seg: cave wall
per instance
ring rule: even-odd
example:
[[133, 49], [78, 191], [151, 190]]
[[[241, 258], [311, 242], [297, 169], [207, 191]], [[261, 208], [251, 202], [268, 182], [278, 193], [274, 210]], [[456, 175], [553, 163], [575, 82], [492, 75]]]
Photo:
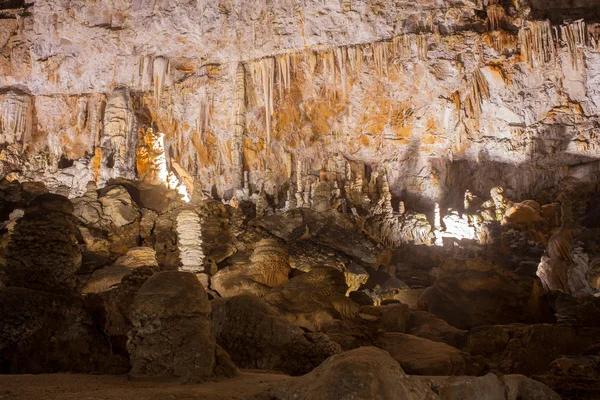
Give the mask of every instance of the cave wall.
[[[600, 127], [600, 60], [597, 25], [574, 21], [555, 22], [564, 5], [560, 2], [437, 0], [382, 2], [368, 1], [235, 1], [175, 0], [95, 1], [37, 0], [17, 9], [1, 9], [0, 37], [1, 174], [12, 179], [45, 181], [51, 188], [68, 187], [72, 195], [82, 194], [89, 179], [103, 182], [112, 176], [135, 176], [135, 161], [130, 159], [114, 173], [112, 157], [120, 151], [134, 159], [139, 131], [151, 128], [165, 134], [165, 153], [170, 167], [196, 178], [196, 184], [223, 197], [232, 197], [241, 168], [249, 173], [251, 191], [265, 187], [274, 192], [293, 182], [298, 171], [315, 180], [321, 168], [338, 174], [340, 158], [365, 164], [367, 173], [378, 168], [385, 172], [393, 194], [411, 206], [430, 207], [436, 200], [453, 205], [467, 188], [482, 193], [501, 184], [513, 198], [539, 198], [565, 190], [597, 190]], [[129, 104], [118, 109], [124, 114], [107, 113], [116, 123], [108, 124], [106, 108], [115, 90], [127, 89]], [[537, 20], [540, 8], [554, 21]], [[120, 136], [127, 138], [126, 148], [118, 148]]]

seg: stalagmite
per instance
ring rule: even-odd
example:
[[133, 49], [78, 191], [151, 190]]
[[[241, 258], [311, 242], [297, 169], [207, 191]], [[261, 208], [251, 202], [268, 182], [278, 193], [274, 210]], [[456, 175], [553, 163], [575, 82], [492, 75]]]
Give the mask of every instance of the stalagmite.
[[176, 219], [177, 223], [177, 243], [179, 251], [179, 256], [181, 264], [180, 270], [195, 273], [204, 271], [204, 255], [202, 247], [202, 242], [201, 221], [199, 215], [194, 211], [190, 209], [185, 209], [178, 214]]
[[163, 57], [158, 57], [154, 59], [153, 68], [153, 75], [154, 95], [156, 106], [160, 108], [160, 101], [166, 81], [166, 78], [169, 67], [169, 61]]
[[402, 201], [399, 202], [398, 210], [398, 214], [401, 216], [403, 216], [406, 212], [405, 203]]
[[99, 179], [102, 183], [111, 178], [125, 176], [134, 172], [128, 170], [129, 166], [127, 156], [129, 143], [131, 138], [134, 122], [134, 118], [129, 90], [124, 87], [118, 87], [113, 92], [106, 105], [103, 121], [103, 131], [100, 143], [102, 150], [102, 157], [100, 174]]
[[31, 136], [33, 127], [33, 119], [34, 111], [33, 98], [27, 94], [21, 91], [11, 90], [6, 95], [2, 105], [2, 112], [0, 118], [0, 144], [22, 144], [23, 149], [26, 147]]
[[245, 98], [246, 94], [245, 71], [243, 63], [238, 63], [236, 74], [235, 99], [235, 116], [233, 137], [231, 153], [232, 158], [233, 172], [234, 190], [241, 190], [243, 187], [243, 155], [244, 137], [246, 118], [246, 103]]
[[439, 203], [436, 202], [435, 204], [434, 213], [434, 228], [437, 230], [441, 230], [442, 226], [441, 225], [441, 214], [440, 207]]

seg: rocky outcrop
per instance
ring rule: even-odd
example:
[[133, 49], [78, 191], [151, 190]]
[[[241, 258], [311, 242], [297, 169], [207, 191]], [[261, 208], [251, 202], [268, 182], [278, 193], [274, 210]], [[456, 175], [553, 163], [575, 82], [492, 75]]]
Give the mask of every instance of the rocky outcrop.
[[212, 302], [212, 331], [218, 343], [230, 356], [233, 362], [240, 368], [278, 370], [291, 375], [301, 375], [309, 372], [317, 366], [328, 357], [341, 351], [339, 345], [331, 341], [326, 335], [319, 333], [306, 333], [299, 327], [291, 323], [277, 314], [269, 305], [255, 296], [247, 295], [243, 295], [224, 299], [217, 299]]
[[228, 355], [217, 345], [210, 333], [211, 329], [209, 317], [211, 306], [204, 289], [194, 274], [186, 272], [170, 271], [152, 275], [136, 293], [131, 310], [132, 329], [128, 334], [129, 339], [127, 346], [132, 366], [131, 375], [138, 377], [167, 376], [175, 377], [185, 382], [198, 382], [216, 377], [231, 376], [235, 374], [236, 370]]

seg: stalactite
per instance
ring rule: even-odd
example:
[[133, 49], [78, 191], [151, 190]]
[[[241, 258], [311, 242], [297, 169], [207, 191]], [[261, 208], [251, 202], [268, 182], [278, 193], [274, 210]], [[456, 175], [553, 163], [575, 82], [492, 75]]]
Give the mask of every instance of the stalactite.
[[506, 52], [512, 52], [516, 49], [518, 42], [518, 37], [510, 32], [501, 29], [496, 31], [486, 32], [482, 35], [482, 37], [488, 46], [495, 49], [499, 54]]
[[476, 69], [472, 75], [468, 93], [466, 98], [467, 100], [467, 108], [470, 117], [478, 118], [482, 110], [482, 106], [483, 100], [489, 98], [489, 87], [486, 79], [480, 69]]
[[552, 36], [552, 29], [549, 21], [528, 21], [526, 26], [520, 29], [519, 34], [519, 39], [523, 61], [527, 63], [531, 66], [540, 66], [553, 60], [556, 52], [554, 42]]
[[272, 57], [267, 57], [252, 63], [250, 70], [256, 88], [262, 88], [265, 111], [266, 127], [267, 134], [266, 137], [267, 144], [270, 144], [272, 139], [272, 127], [271, 125], [272, 115], [274, 111], [274, 103], [273, 94], [275, 75], [275, 61]]
[[346, 47], [337, 47], [335, 50], [335, 60], [336, 58], [338, 68], [340, 72], [343, 99], [347, 99], [347, 69], [346, 67], [348, 63], [347, 58], [347, 51]]
[[394, 37], [393, 41], [395, 53], [395, 56], [399, 57], [402, 59], [408, 59], [412, 57], [412, 44], [413, 40], [412, 39], [415, 35], [406, 34], [404, 35]]
[[493, 4], [488, 6], [486, 10], [487, 18], [486, 22], [488, 29], [494, 31], [500, 29], [505, 17], [505, 10], [501, 5], [497, 4]]
[[210, 125], [211, 115], [211, 100], [208, 93], [206, 88], [204, 88], [200, 95], [201, 96], [198, 115], [196, 122], [196, 135], [202, 140], [204, 140], [204, 135], [208, 130]]
[[235, 102], [235, 109], [234, 134], [231, 152], [233, 169], [234, 190], [240, 190], [243, 188], [243, 156], [244, 136], [246, 120], [246, 93], [245, 70], [243, 63], [238, 63], [236, 71]]
[[428, 59], [428, 37], [426, 34], [416, 35], [417, 48], [418, 50], [418, 55], [419, 59], [424, 60]]
[[77, 123], [76, 125], [78, 134], [83, 132], [87, 124], [88, 118], [88, 96], [83, 96], [78, 98], [77, 105], [78, 110], [77, 117]]
[[9, 91], [6, 96], [2, 105], [2, 113], [0, 119], [0, 143], [5, 143], [9, 144], [18, 143], [22, 144], [23, 150], [26, 146], [31, 136], [33, 127], [33, 117], [34, 111], [33, 98], [28, 94], [18, 91]]
[[376, 42], [372, 44], [373, 62], [376, 70], [379, 75], [388, 75], [389, 52], [388, 51], [390, 43], [388, 42]]
[[194, 210], [181, 210], [176, 219], [177, 223], [177, 242], [179, 250], [179, 257], [182, 265], [179, 270], [196, 273], [204, 271], [204, 253], [202, 247], [202, 242], [201, 221], [199, 216]]
[[336, 80], [336, 72], [335, 59], [333, 50], [328, 50], [321, 53], [322, 62], [323, 68], [323, 74], [325, 85], [326, 90], [335, 98]]
[[566, 43], [568, 50], [572, 66], [574, 69], [579, 70], [583, 65], [579, 49], [587, 45], [587, 29], [584, 20], [579, 20], [570, 24], [562, 25], [560, 28], [562, 41]]
[[160, 99], [162, 95], [169, 69], [169, 61], [163, 57], [158, 57], [154, 59], [153, 68], [153, 74], [154, 96], [156, 105], [160, 108]]
[[291, 59], [290, 54], [284, 54], [276, 57], [278, 73], [278, 86], [280, 98], [283, 98], [284, 94], [284, 91], [289, 91], [291, 84]]
[[363, 64], [363, 57], [364, 57], [362, 48], [359, 46], [351, 46], [347, 48], [347, 53], [348, 63], [352, 72], [358, 77], [362, 72]]

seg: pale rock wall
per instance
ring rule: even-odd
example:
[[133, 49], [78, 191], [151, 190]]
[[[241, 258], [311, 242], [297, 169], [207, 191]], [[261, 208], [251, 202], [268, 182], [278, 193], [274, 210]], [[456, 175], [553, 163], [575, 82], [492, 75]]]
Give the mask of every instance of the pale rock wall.
[[[385, 2], [355, 1], [177, 0], [96, 1], [36, 0], [24, 10], [0, 10], [6, 21], [0, 30], [0, 95], [6, 97], [18, 90], [34, 97], [26, 115], [32, 115], [31, 132], [25, 133], [26, 155], [6, 148], [1, 157], [3, 175], [50, 182], [50, 187], [69, 186], [72, 194], [83, 193], [89, 178], [102, 182], [113, 176], [135, 176], [135, 153], [140, 129], [152, 128], [164, 134], [167, 164], [176, 163], [206, 190], [228, 198], [242, 185], [240, 168], [248, 172], [251, 191], [272, 187], [285, 193], [298, 174], [297, 164], [313, 182], [336, 155], [366, 165], [366, 183], [372, 170], [385, 169], [391, 193], [413, 207], [419, 202], [431, 209], [435, 202], [460, 204], [465, 188], [484, 195], [494, 186], [504, 186], [511, 198], [544, 197], [547, 192], [593, 190], [598, 183], [600, 80], [599, 30], [593, 23], [561, 23], [559, 15], [566, 6], [560, 2], [520, 1], [512, 5], [488, 1], [434, 0]], [[582, 0], [569, 13], [594, 18], [597, 5]], [[2, 120], [21, 118], [17, 110], [2, 99]], [[108, 166], [105, 152], [116, 152], [123, 167]], [[60, 159], [81, 160], [69, 167], [59, 166]], [[542, 11], [552, 22], [537, 21]], [[32, 153], [42, 160], [31, 165]]]

